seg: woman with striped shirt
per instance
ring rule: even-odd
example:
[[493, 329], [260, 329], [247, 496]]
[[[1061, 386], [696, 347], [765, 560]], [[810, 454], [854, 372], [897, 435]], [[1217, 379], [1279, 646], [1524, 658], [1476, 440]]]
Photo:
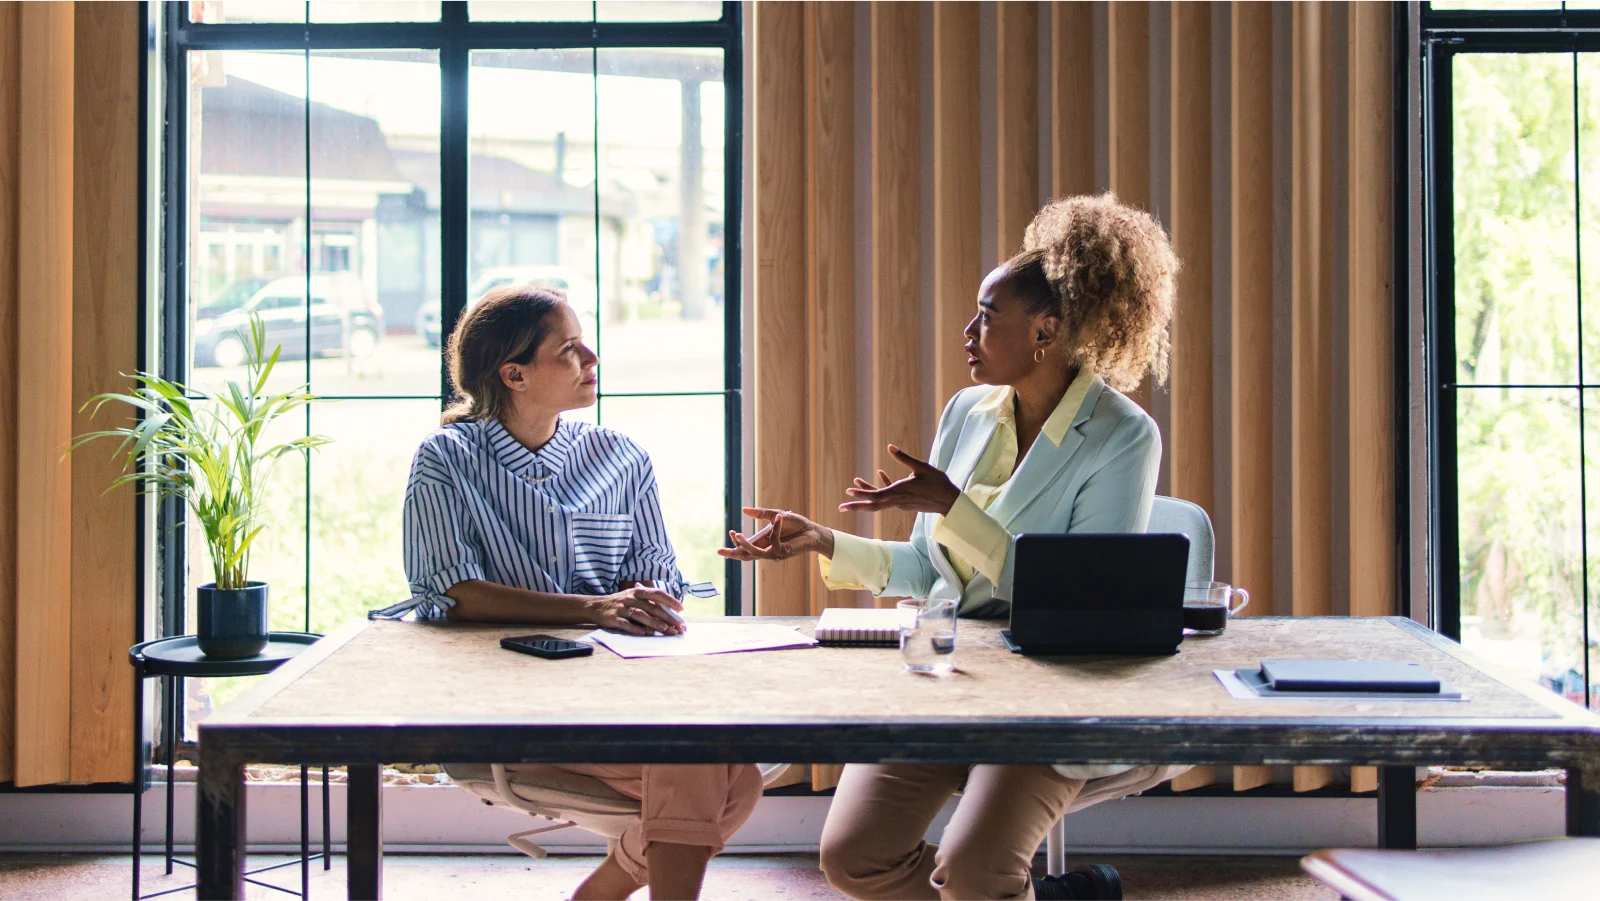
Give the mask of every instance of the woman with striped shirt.
[[[560, 292], [514, 284], [490, 292], [464, 314], [448, 342], [447, 360], [459, 401], [444, 413], [441, 428], [425, 438], [413, 461], [404, 510], [404, 557], [412, 599], [382, 612], [392, 616], [412, 609], [423, 619], [556, 625], [589, 624], [637, 635], [682, 633], [682, 595], [715, 593], [708, 585], [686, 585], [664, 527], [650, 458], [621, 433], [560, 418], [561, 413], [595, 404], [597, 355], [583, 343], [579, 320]], [[707, 863], [751, 813], [761, 792], [761, 778], [754, 765], [562, 765], [558, 769], [594, 778], [641, 802], [641, 818], [574, 894], [575, 899], [623, 899], [648, 883], [653, 898], [697, 898]], [[513, 775], [542, 767], [512, 765]]]

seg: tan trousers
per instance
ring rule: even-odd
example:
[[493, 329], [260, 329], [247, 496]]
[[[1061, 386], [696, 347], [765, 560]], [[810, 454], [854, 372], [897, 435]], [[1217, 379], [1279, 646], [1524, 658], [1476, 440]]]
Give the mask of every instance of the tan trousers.
[[559, 769], [600, 780], [622, 795], [641, 801], [641, 818], [622, 835], [615, 846], [614, 856], [623, 869], [638, 882], [648, 882], [646, 848], [652, 841], [709, 847], [716, 854], [751, 815], [762, 794], [762, 779], [756, 766], [749, 764], [727, 765], [561, 765]]
[[[833, 888], [855, 899], [1033, 899], [1030, 869], [1033, 854], [1052, 826], [1066, 812], [1086, 780], [1064, 777], [1049, 766], [851, 764], [845, 768], [823, 830], [820, 866]], [[963, 794], [938, 846], [923, 842], [923, 835], [946, 801], [959, 790]]]

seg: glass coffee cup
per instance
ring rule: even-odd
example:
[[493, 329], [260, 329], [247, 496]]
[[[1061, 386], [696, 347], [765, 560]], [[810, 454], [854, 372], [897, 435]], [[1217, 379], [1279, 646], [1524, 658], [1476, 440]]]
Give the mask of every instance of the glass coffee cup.
[[[1191, 634], [1205, 636], [1219, 635], [1224, 632], [1229, 618], [1243, 610], [1249, 604], [1249, 594], [1245, 589], [1218, 582], [1190, 582], [1185, 585], [1183, 604], [1183, 625]], [[1233, 606], [1234, 595], [1239, 598], [1237, 606]]]

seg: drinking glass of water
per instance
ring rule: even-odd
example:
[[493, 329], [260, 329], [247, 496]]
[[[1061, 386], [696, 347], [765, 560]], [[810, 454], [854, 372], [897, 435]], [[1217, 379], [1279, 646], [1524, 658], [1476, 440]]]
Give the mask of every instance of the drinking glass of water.
[[957, 603], [954, 599], [927, 598], [902, 600], [896, 606], [899, 617], [900, 644], [905, 670], [916, 673], [943, 673], [953, 670], [956, 639]]

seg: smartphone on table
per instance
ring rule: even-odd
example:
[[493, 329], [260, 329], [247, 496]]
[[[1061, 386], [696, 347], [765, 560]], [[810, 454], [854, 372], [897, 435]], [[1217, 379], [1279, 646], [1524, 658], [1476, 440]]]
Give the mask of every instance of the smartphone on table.
[[501, 638], [500, 644], [502, 648], [542, 658], [553, 659], [588, 656], [593, 653], [593, 646], [573, 640], [560, 638], [545, 634], [535, 634], [523, 636]]

